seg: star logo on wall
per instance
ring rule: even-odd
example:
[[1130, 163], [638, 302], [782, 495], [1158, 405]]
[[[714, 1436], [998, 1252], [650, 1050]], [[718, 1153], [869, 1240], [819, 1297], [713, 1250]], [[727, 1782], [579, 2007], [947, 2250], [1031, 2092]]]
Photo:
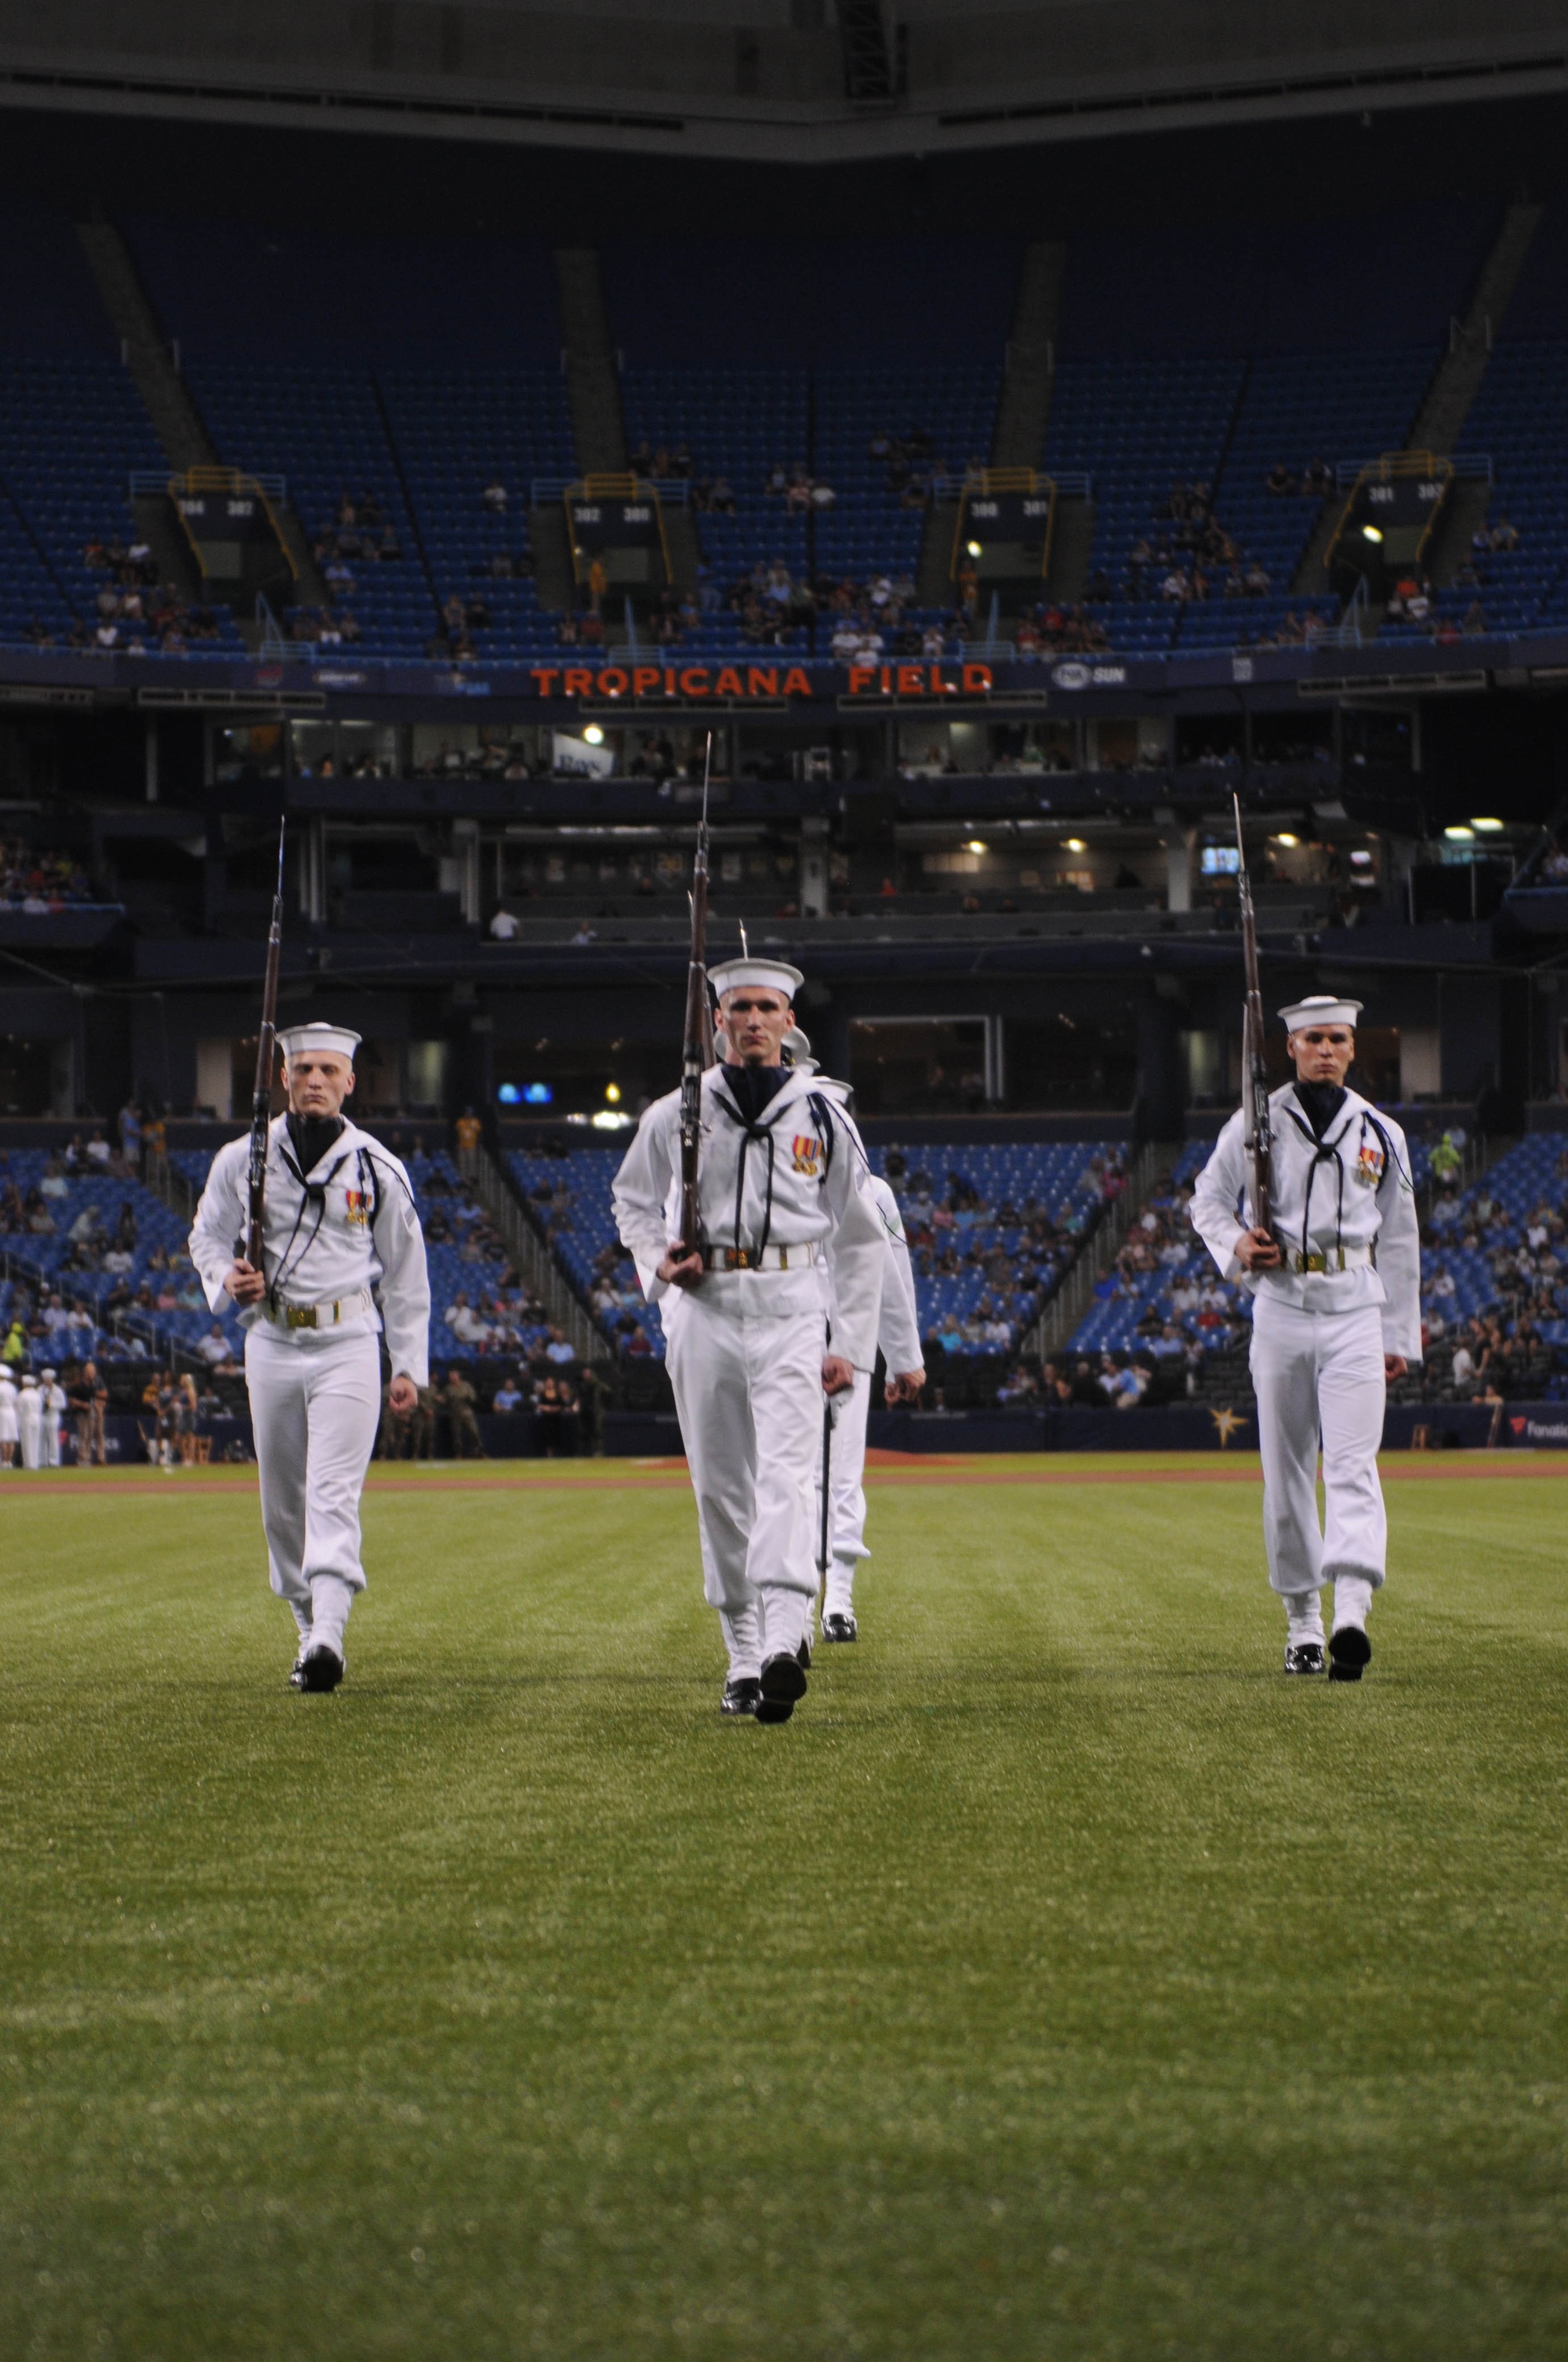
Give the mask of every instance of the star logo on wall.
[[1248, 1423], [1245, 1418], [1238, 1414], [1230, 1407], [1210, 1410], [1210, 1416], [1216, 1426], [1220, 1448], [1227, 1448], [1233, 1435], [1244, 1429]]

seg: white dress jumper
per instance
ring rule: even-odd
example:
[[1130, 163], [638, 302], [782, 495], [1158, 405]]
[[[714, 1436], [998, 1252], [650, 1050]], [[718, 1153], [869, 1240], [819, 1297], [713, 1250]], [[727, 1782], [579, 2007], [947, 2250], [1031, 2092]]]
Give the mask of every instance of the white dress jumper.
[[[264, 1205], [264, 1264], [270, 1293], [240, 1314], [271, 1587], [293, 1611], [303, 1649], [320, 1642], [342, 1651], [342, 1628], [354, 1595], [364, 1587], [359, 1504], [381, 1410], [380, 1338], [383, 1324], [393, 1373], [428, 1384], [429, 1287], [422, 1231], [406, 1170], [381, 1143], [349, 1122], [308, 1174], [298, 1167], [283, 1117], [271, 1126]], [[228, 1142], [215, 1158], [191, 1233], [190, 1251], [215, 1313], [225, 1302], [224, 1278], [243, 1244], [248, 1222], [248, 1140]]]
[[635, 1260], [646, 1296], [658, 1305], [667, 1341], [667, 1361], [697, 1502], [705, 1597], [720, 1615], [734, 1678], [755, 1676], [767, 1658], [800, 1647], [817, 1585], [813, 1516], [823, 1432], [822, 1366], [831, 1321], [832, 1349], [868, 1379], [874, 1361], [887, 1234], [869, 1192], [865, 1151], [850, 1117], [818, 1092], [804, 1070], [788, 1070], [777, 1093], [750, 1121], [714, 1067], [703, 1076], [699, 1210], [710, 1266], [697, 1288], [679, 1290], [656, 1274], [679, 1228], [679, 1092], [647, 1109], [613, 1185], [617, 1231]]
[[[1351, 1090], [1319, 1140], [1292, 1084], [1271, 1095], [1274, 1230], [1286, 1253], [1283, 1269], [1244, 1274], [1231, 1253], [1240, 1230], [1253, 1221], [1241, 1113], [1230, 1119], [1196, 1185], [1191, 1219], [1222, 1274], [1250, 1288], [1254, 1299], [1250, 1363], [1256, 1396], [1264, 1485], [1264, 1531], [1271, 1586], [1286, 1600], [1291, 1639], [1322, 1639], [1318, 1592], [1325, 1580], [1335, 1583], [1335, 1628], [1364, 1624], [1370, 1599], [1386, 1577], [1386, 1520], [1376, 1462], [1386, 1415], [1385, 1353], [1421, 1361], [1419, 1230], [1407, 1143], [1399, 1126]], [[1321, 1443], [1325, 1524], [1319, 1526], [1316, 1480]]]

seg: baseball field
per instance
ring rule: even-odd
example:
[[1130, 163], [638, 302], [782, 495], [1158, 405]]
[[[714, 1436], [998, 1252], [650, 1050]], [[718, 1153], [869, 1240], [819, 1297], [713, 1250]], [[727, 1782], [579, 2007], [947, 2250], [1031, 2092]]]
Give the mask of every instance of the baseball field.
[[1568, 2348], [1568, 1462], [1518, 1454], [1388, 1462], [1392, 1570], [1360, 1686], [1287, 1681], [1261, 1562], [1257, 1468], [1244, 1458], [928, 1462], [876, 1470], [858, 1646], [823, 1652], [795, 1721], [777, 1730], [720, 1720], [717, 1630], [698, 1593], [694, 1513], [679, 1471], [620, 1463], [375, 1473], [365, 1507], [370, 1588], [354, 1615], [343, 1690], [304, 1699], [286, 1688], [293, 1626], [264, 1588], [253, 1471], [0, 1477], [0, 2356], [48, 2362], [488, 2362], [514, 2356], [966, 2362], [1544, 2356]]

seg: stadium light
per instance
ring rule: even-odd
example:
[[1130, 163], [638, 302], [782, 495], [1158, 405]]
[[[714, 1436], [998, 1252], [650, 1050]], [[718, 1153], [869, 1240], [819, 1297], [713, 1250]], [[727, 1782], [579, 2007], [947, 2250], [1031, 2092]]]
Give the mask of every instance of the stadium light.
[[971, 541], [966, 544], [967, 554], [973, 558], [977, 558], [982, 553], [982, 545], [977, 541]]
[[583, 730], [583, 737], [586, 744], [596, 747], [603, 742], [603, 732], [602, 727], [596, 723], [591, 723]]
[[1500, 833], [1505, 827], [1504, 821], [1495, 817], [1473, 817], [1469, 826], [1476, 833], [1487, 834]]
[[613, 1081], [606, 1085], [604, 1096], [607, 1101], [613, 1105], [618, 1104], [622, 1096], [620, 1087]]
[[1273, 841], [1283, 847], [1294, 849], [1299, 844], [1300, 840], [1296, 834], [1288, 833], [1278, 833]]
[[1384, 538], [1381, 529], [1371, 524], [1363, 525], [1362, 531], [1364, 538], [1373, 544], [1381, 544]]
[[966, 844], [966, 850], [974, 855], [984, 855], [989, 850], [986, 842], [979, 840], [968, 840]]
[[1468, 843], [1474, 840], [1474, 832], [1472, 827], [1463, 824], [1447, 826], [1443, 832], [1444, 838], [1449, 841], [1458, 843]]
[[1072, 837], [1065, 840], [1065, 849], [1074, 853], [1081, 853], [1087, 850], [1086, 841], [1077, 837]]
[[515, 1083], [503, 1083], [499, 1086], [497, 1093], [498, 1101], [503, 1105], [515, 1105], [521, 1101], [523, 1095]]

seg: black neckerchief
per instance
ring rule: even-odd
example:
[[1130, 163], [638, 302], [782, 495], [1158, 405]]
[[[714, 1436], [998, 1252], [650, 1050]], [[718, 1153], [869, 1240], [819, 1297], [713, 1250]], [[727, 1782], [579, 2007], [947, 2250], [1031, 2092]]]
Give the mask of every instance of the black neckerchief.
[[1321, 1143], [1329, 1128], [1345, 1103], [1348, 1095], [1343, 1086], [1320, 1082], [1297, 1082], [1294, 1087], [1297, 1098], [1308, 1118], [1316, 1139]]
[[749, 1126], [755, 1125], [785, 1082], [789, 1070], [780, 1065], [723, 1064], [721, 1070], [724, 1082], [736, 1108]]
[[777, 1065], [738, 1065], [723, 1064], [720, 1071], [732, 1103], [726, 1111], [742, 1125], [733, 1221], [733, 1241], [737, 1252], [742, 1248], [741, 1226], [748, 1147], [755, 1142], [764, 1146], [767, 1161], [764, 1214], [759, 1249], [765, 1252], [769, 1240], [774, 1196], [775, 1145], [772, 1126], [761, 1123], [762, 1115], [784, 1086], [790, 1071]]
[[309, 1175], [347, 1129], [342, 1116], [325, 1117], [304, 1117], [291, 1110], [286, 1115], [286, 1128], [302, 1175]]

